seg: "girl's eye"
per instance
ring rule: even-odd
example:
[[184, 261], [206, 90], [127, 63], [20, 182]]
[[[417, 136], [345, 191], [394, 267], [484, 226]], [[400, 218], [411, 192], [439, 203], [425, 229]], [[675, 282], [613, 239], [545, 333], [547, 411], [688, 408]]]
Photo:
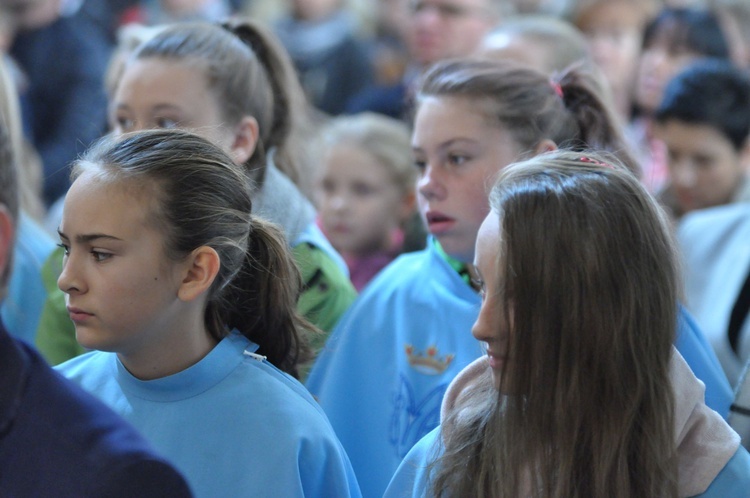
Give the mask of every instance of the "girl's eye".
[[124, 117], [117, 117], [115, 121], [115, 131], [126, 132], [134, 128], [134, 122], [132, 119]]
[[156, 118], [156, 124], [158, 128], [168, 129], [177, 128], [179, 125], [178, 121], [168, 118]]
[[93, 258], [96, 262], [102, 262], [110, 258], [111, 258], [112, 254], [95, 250], [91, 250], [90, 252]]
[[459, 166], [463, 164], [470, 159], [469, 158], [469, 157], [465, 155], [459, 154], [449, 154], [447, 158], [450, 164]]
[[369, 185], [363, 184], [354, 184], [353, 189], [354, 193], [359, 196], [365, 196], [370, 194], [374, 192], [375, 190], [374, 188]]
[[67, 256], [68, 256], [70, 251], [69, 246], [66, 245], [62, 243], [55, 244], [64, 250], [64, 255]]
[[415, 159], [414, 164], [414, 166], [420, 173], [424, 171], [426, 167], [426, 161], [418, 159]]
[[334, 183], [334, 182], [327, 178], [321, 182], [321, 187], [323, 191], [324, 192], [328, 194], [333, 193], [336, 189]]
[[472, 287], [479, 293], [482, 298], [483, 300], [485, 296], [485, 282], [479, 277], [471, 277], [470, 282]]

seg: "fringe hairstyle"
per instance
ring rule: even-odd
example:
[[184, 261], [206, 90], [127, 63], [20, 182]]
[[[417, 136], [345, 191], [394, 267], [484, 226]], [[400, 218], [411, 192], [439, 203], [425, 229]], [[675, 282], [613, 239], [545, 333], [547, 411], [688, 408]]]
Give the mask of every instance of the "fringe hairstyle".
[[514, 305], [504, 306], [506, 323], [514, 324], [509, 336], [509, 357], [502, 391], [477, 393], [470, 401], [477, 408], [445, 421], [443, 431], [444, 455], [433, 468], [434, 496], [489, 497], [677, 497], [677, 464], [674, 437], [674, 400], [668, 370], [676, 330], [678, 275], [676, 251], [665, 214], [639, 181], [613, 157], [557, 150], [502, 169], [490, 197], [492, 213], [500, 218], [500, 246], [498, 250], [498, 275], [484, 278], [501, 278], [503, 300]]
[[151, 195], [150, 222], [165, 235], [165, 255], [177, 262], [199, 247], [208, 246], [216, 250], [220, 258], [220, 269], [209, 291], [205, 322], [208, 332], [219, 341], [235, 328], [260, 347], [258, 352], [280, 369], [297, 377], [297, 365], [312, 358], [305, 334], [315, 330], [295, 309], [301, 286], [301, 277], [280, 228], [251, 215], [250, 180], [246, 172], [218, 147], [192, 133], [176, 130], [150, 130], [124, 135], [118, 139], [106, 137], [93, 147], [73, 166], [73, 180], [84, 171], [95, 170], [107, 181], [127, 182]]

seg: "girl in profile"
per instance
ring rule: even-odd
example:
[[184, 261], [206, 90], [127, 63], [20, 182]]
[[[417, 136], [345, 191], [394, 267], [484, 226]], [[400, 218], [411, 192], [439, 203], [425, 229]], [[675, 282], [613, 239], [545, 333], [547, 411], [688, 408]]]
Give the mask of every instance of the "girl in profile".
[[360, 496], [348, 459], [323, 412], [301, 384], [291, 377], [309, 353], [306, 336], [311, 327], [298, 313], [296, 305], [302, 281], [280, 229], [252, 215], [249, 176], [227, 153], [201, 137], [177, 129], [137, 132], [98, 144], [74, 166], [73, 184], [66, 198], [59, 233], [65, 256], [59, 283], [80, 344], [91, 351], [58, 367], [63, 374], [99, 398], [136, 427], [156, 449], [183, 472], [196, 496]]
[[539, 497], [606, 496], [610, 497], [745, 496], [750, 479], [750, 458], [737, 435], [716, 412], [704, 405], [704, 389], [673, 345], [677, 327], [678, 265], [667, 217], [635, 177], [612, 158], [602, 159], [590, 154], [557, 151], [503, 168], [490, 194], [491, 211], [479, 229], [474, 260], [482, 304], [471, 334], [484, 345], [486, 354], [465, 368], [450, 385], [442, 402], [440, 426], [420, 441], [403, 461], [385, 496]]

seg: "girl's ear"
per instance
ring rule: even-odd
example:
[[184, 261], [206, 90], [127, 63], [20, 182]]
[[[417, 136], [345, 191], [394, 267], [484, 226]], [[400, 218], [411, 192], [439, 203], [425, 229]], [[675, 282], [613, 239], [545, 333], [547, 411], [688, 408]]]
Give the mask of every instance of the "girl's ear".
[[558, 149], [558, 147], [554, 141], [545, 138], [539, 142], [536, 146], [534, 151], [534, 155], [538, 155], [543, 153], [550, 152], [554, 151]]
[[211, 286], [220, 268], [220, 258], [217, 252], [213, 248], [206, 246], [201, 246], [193, 251], [188, 257], [185, 264], [186, 264], [181, 283], [178, 289], [178, 298], [183, 301], [187, 302], [195, 299], [207, 292]]
[[251, 116], [244, 116], [235, 129], [235, 134], [234, 141], [231, 147], [231, 155], [236, 164], [244, 164], [252, 155], [257, 145], [259, 137], [259, 126], [257, 120]]

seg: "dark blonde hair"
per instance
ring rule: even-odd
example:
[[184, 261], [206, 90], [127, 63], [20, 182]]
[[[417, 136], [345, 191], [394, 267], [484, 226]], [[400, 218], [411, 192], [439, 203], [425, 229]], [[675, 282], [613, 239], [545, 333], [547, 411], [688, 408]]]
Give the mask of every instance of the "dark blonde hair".
[[250, 180], [246, 172], [218, 147], [192, 133], [176, 130], [150, 130], [124, 135], [118, 139], [107, 137], [91, 149], [73, 166], [73, 180], [84, 171], [95, 170], [104, 180], [137, 187], [150, 196], [150, 222], [165, 235], [165, 255], [178, 262], [200, 246], [212, 247], [220, 256], [220, 269], [209, 291], [205, 320], [206, 329], [218, 341], [234, 328], [260, 346], [258, 352], [279, 368], [296, 376], [298, 363], [309, 360], [310, 354], [305, 333], [315, 329], [296, 312], [296, 304], [301, 285], [301, 277], [280, 229], [251, 215]]
[[540, 60], [528, 61], [533, 66], [550, 73], [562, 71], [571, 65], [579, 62], [589, 69], [594, 63], [588, 50], [586, 38], [577, 28], [567, 21], [555, 16], [539, 14], [525, 14], [504, 20], [484, 38], [480, 52], [483, 57], [499, 59], [507, 58], [506, 51], [502, 49], [498, 50], [493, 47], [494, 40], [515, 39], [519, 42], [544, 49]]
[[676, 251], [664, 213], [638, 180], [612, 157], [558, 150], [504, 168], [490, 195], [492, 214], [500, 218], [500, 246], [498, 250], [498, 275], [484, 275], [499, 280], [506, 323], [512, 323], [508, 355], [514, 360], [505, 373], [504, 394], [482, 392], [469, 401], [481, 407], [471, 417], [446, 419], [443, 432], [445, 452], [435, 472], [435, 496], [470, 496], [609, 497], [676, 496], [677, 477], [673, 395], [668, 372], [676, 330], [678, 276]]
[[302, 136], [305, 130], [308, 106], [290, 58], [274, 35], [266, 28], [249, 19], [235, 18], [220, 26], [207, 23], [181, 23], [166, 27], [150, 37], [133, 52], [134, 59], [157, 58], [194, 63], [205, 70], [210, 88], [220, 105], [222, 117], [231, 125], [238, 123], [245, 116], [253, 116], [259, 124], [259, 143], [246, 165], [254, 174], [255, 179], [262, 183], [267, 151], [274, 149], [274, 162], [295, 184], [305, 183], [307, 171], [301, 166], [306, 159], [302, 149]]
[[462, 59], [437, 63], [423, 76], [417, 97], [417, 103], [429, 96], [448, 96], [464, 98], [476, 103], [476, 107], [491, 126], [500, 126], [507, 130], [527, 156], [532, 154], [539, 143], [546, 139], [552, 140], [558, 147], [579, 150], [593, 149], [613, 152], [632, 172], [639, 173], [640, 169], [627, 147], [618, 118], [601, 95], [601, 88], [594, 75], [576, 66], [571, 67], [551, 79], [540, 72], [518, 62]]
[[376, 159], [383, 166], [403, 194], [414, 191], [415, 186], [416, 172], [413, 166], [413, 158], [410, 139], [410, 129], [401, 121], [379, 114], [368, 112], [353, 115], [337, 117], [330, 121], [323, 133], [323, 139], [325, 146], [330, 147], [341, 144], [348, 144], [356, 147], [366, 152]]

